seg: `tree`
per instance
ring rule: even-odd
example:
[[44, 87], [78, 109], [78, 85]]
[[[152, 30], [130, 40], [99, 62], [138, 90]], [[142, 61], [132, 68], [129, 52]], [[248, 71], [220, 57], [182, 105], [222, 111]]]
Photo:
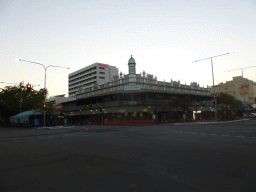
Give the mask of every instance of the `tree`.
[[173, 111], [176, 111], [176, 114], [178, 110], [179, 111], [178, 109], [180, 108], [183, 112], [183, 114], [187, 111], [189, 111], [191, 106], [192, 106], [192, 102], [189, 96], [181, 96], [181, 97], [173, 99], [170, 103], [170, 104], [173, 108]]
[[[20, 113], [20, 108], [21, 92], [22, 94], [22, 113], [23, 111], [34, 110], [41, 110], [42, 112], [43, 107], [43, 103], [44, 99], [43, 94], [44, 96], [44, 89], [40, 89], [39, 91], [32, 90], [31, 92], [26, 92], [26, 87], [22, 82], [21, 85], [17, 86], [7, 86], [3, 89], [1, 90], [0, 95], [0, 116], [4, 118], [5, 122], [9, 122], [9, 117], [10, 117], [19, 113]], [[53, 111], [53, 104], [48, 104], [48, 108], [47, 113], [49, 110], [49, 113]], [[47, 91], [46, 89], [46, 93], [47, 95]]]
[[[231, 116], [232, 108], [236, 113], [241, 110], [243, 106], [241, 101], [237, 99], [233, 96], [226, 93], [220, 93], [220, 94], [217, 98], [220, 102], [222, 105], [222, 113], [224, 117], [224, 114], [223, 105], [227, 106], [226, 107], [226, 113], [225, 118], [228, 118], [228, 116], [233, 117]], [[229, 111], [228, 109], [229, 107]]]

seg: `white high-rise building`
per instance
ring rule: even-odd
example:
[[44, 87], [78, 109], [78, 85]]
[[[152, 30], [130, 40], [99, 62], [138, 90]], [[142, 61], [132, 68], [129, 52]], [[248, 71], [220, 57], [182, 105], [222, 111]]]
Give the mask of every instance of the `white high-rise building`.
[[76, 96], [76, 92], [80, 89], [86, 89], [91, 87], [96, 83], [100, 85], [109, 82], [113, 79], [114, 76], [118, 76], [118, 70], [115, 66], [111, 66], [107, 64], [97, 63], [95, 63], [69, 74], [69, 97], [72, 97]]

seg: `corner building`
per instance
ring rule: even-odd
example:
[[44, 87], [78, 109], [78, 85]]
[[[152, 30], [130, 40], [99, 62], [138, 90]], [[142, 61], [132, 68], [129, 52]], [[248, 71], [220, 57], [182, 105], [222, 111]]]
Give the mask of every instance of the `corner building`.
[[[101, 124], [106, 120], [123, 120], [146, 119], [154, 119], [156, 123], [170, 118], [170, 113], [173, 109], [170, 105], [171, 101], [176, 98], [185, 97], [189, 99], [193, 104], [188, 111], [185, 112], [188, 118], [196, 114], [200, 116], [204, 115], [214, 117], [214, 107], [211, 102], [212, 98], [210, 94], [209, 88], [200, 87], [197, 83], [193, 82], [188, 85], [181, 84], [180, 81], [175, 81], [171, 80], [170, 82], [158, 81], [157, 78], [150, 74], [146, 74], [144, 70], [142, 74], [136, 74], [136, 63], [132, 55], [128, 62], [128, 66], [129, 74], [126, 75], [121, 73], [115, 76], [108, 82], [104, 84], [98, 84], [96, 81], [93, 86], [85, 89], [79, 89], [75, 94], [76, 100], [63, 103], [63, 115], [69, 122], [82, 121], [89, 121], [93, 124]], [[181, 117], [184, 112], [180, 109], [176, 109]]]

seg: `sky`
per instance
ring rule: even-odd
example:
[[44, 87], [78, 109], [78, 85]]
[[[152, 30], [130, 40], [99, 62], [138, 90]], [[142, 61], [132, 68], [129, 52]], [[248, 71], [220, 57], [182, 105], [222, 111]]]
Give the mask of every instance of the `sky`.
[[[128, 74], [128, 61], [132, 54], [136, 62], [136, 70], [138, 74], [144, 71], [157, 77], [158, 81], [180, 81], [182, 84], [196, 82], [205, 87], [213, 85], [211, 61], [210, 59], [192, 63], [193, 61], [228, 53], [235, 53], [213, 58], [214, 85], [231, 80], [235, 76], [241, 76], [241, 70], [226, 72], [227, 71], [247, 67], [256, 66], [256, 1], [252, 0], [145, 0], [45, 0], [0, 0], [0, 82], [17, 83], [23, 82], [32, 84], [36, 90], [44, 87], [44, 81], [45, 71], [43, 66], [26, 62], [16, 62], [17, 58], [42, 64], [46, 67], [51, 65], [71, 68], [48, 67], [46, 71], [46, 87], [49, 91], [49, 96], [64, 94], [68, 95], [68, 74], [94, 63], [98, 62], [116, 66], [120, 72]], [[244, 77], [256, 82], [256, 67], [243, 69]], [[11, 84], [0, 83], [0, 89]]]

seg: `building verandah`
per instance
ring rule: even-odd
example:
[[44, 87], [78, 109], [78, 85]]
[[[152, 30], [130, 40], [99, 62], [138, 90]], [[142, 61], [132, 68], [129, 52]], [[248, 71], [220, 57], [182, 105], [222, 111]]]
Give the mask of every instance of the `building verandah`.
[[191, 101], [192, 105], [185, 111], [181, 108], [175, 108], [171, 105], [171, 101], [185, 95], [174, 94], [170, 94], [155, 92], [141, 92], [137, 91], [127, 93], [111, 94], [103, 96], [87, 98], [65, 103], [63, 103], [63, 110], [62, 112], [65, 118], [67, 118], [71, 123], [78, 122], [86, 122], [90, 121], [90, 123], [95, 124], [102, 124], [102, 122], [107, 120], [111, 121], [124, 120], [150, 120], [154, 119], [156, 123], [163, 121], [161, 120], [178, 119], [183, 118], [184, 114], [186, 115], [186, 118], [193, 118], [193, 111], [198, 111], [197, 117], [203, 118], [206, 117], [213, 117], [214, 115], [213, 105], [211, 102], [212, 96], [207, 96], [189, 95], [188, 97]]

